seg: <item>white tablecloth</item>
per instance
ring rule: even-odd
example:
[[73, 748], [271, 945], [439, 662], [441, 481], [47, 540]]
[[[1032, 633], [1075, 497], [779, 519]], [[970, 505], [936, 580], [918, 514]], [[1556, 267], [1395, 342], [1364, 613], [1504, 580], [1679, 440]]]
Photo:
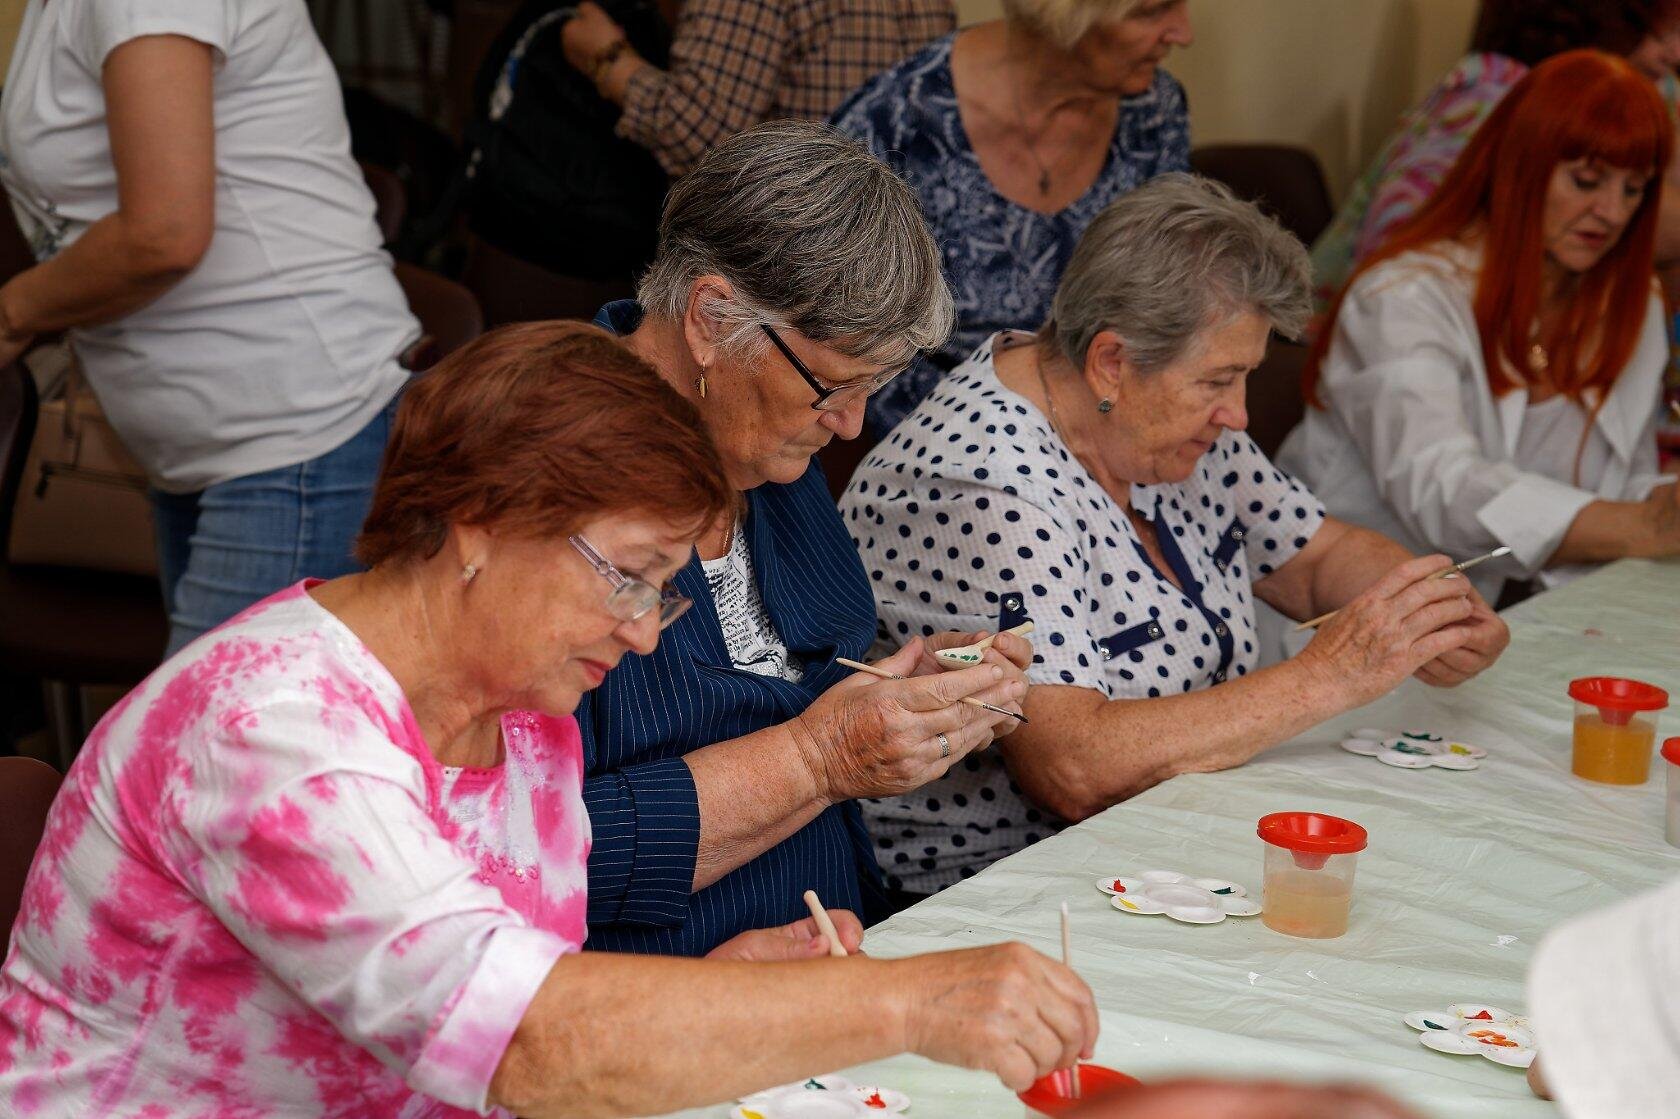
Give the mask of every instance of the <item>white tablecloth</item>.
[[[1070, 903], [1077, 969], [1095, 991], [1103, 1021], [1095, 1060], [1147, 1080], [1177, 1074], [1353, 1079], [1373, 1083], [1439, 1119], [1553, 1117], [1557, 1110], [1529, 1095], [1522, 1073], [1474, 1056], [1452, 1057], [1424, 1049], [1401, 1015], [1476, 1000], [1524, 1013], [1523, 976], [1538, 941], [1555, 923], [1680, 875], [1680, 851], [1663, 843], [1663, 761], [1645, 787], [1623, 788], [1589, 784], [1569, 774], [1572, 677], [1624, 674], [1666, 687], [1680, 703], [1680, 564], [1624, 561], [1507, 612], [1513, 643], [1496, 667], [1463, 688], [1442, 691], [1411, 682], [1376, 703], [1297, 738], [1235, 771], [1179, 777], [1020, 853], [870, 930], [864, 949], [885, 958], [1016, 939], [1055, 955], [1059, 950], [1057, 904]], [[1260, 894], [1262, 850], [1254, 824], [1266, 812], [1302, 809], [1341, 815], [1368, 827], [1371, 847], [1359, 857], [1351, 930], [1339, 940], [1309, 941], [1276, 934], [1254, 917], [1201, 927], [1116, 912], [1092, 883], [1099, 877], [1159, 868], [1234, 880]], [[911, 1094], [913, 1119], [1020, 1116], [1021, 1105], [991, 1076], [904, 1057], [844, 1071], [855, 1081], [893, 1086]], [[1436, 729], [1487, 747], [1491, 754], [1475, 772], [1401, 771], [1338, 749], [1340, 732], [1359, 726]], [[1659, 721], [1659, 735], [1680, 733], [1679, 710]], [[683, 1114], [712, 1119], [728, 1109], [708, 1108]]]

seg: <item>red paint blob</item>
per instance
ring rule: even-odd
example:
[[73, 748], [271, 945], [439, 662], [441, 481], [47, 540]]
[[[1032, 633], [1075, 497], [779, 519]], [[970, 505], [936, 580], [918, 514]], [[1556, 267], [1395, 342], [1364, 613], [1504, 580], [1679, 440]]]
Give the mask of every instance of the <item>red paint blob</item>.
[[875, 1092], [864, 1101], [866, 1106], [875, 1109], [885, 1109], [888, 1105], [882, 1098], [878, 1092]]
[[1478, 1020], [1491, 1021], [1492, 1017], [1490, 1011], [1484, 1010], [1468, 1017], [1473, 1020]]

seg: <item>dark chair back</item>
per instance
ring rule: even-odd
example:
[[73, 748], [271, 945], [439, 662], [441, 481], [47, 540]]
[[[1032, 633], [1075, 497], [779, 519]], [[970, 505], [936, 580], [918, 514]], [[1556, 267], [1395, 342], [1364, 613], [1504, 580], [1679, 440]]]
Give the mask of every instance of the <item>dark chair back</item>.
[[3, 567], [12, 516], [38, 417], [38, 394], [32, 375], [18, 362], [0, 368], [0, 565]]
[[843, 495], [856, 469], [874, 447], [867, 425], [864, 432], [852, 440], [833, 439], [817, 453], [817, 458], [822, 465], [831, 494], [837, 503]]
[[27, 240], [16, 220], [15, 214], [9, 205], [0, 205], [0, 284], [8, 281], [16, 275], [37, 263]]
[[461, 280], [479, 300], [487, 325], [492, 327], [514, 322], [571, 319], [591, 320], [604, 303], [630, 297], [633, 293], [628, 282], [590, 280], [564, 276], [509, 254], [474, 236], [470, 244]]
[[1309, 247], [1333, 218], [1333, 208], [1324, 172], [1316, 157], [1307, 149], [1281, 145], [1228, 144], [1199, 147], [1192, 151], [1190, 161], [1194, 172], [1226, 184], [1240, 197], [1260, 205]]
[[0, 932], [8, 936], [17, 916], [26, 879], [37, 848], [41, 841], [48, 812], [61, 784], [61, 774], [50, 766], [29, 757], [0, 757]]
[[395, 265], [395, 272], [412, 312], [420, 322], [424, 333], [431, 341], [418, 364], [420, 371], [479, 336], [484, 331], [484, 321], [478, 302], [467, 288], [442, 276], [399, 260]]
[[1302, 392], [1302, 374], [1308, 353], [1307, 346], [1274, 337], [1264, 360], [1249, 376], [1247, 392], [1248, 432], [1267, 457], [1274, 457], [1283, 441], [1305, 415], [1305, 403]]
[[376, 221], [380, 230], [383, 244], [389, 245], [396, 241], [406, 218], [407, 203], [406, 188], [398, 175], [389, 169], [364, 161], [359, 161], [359, 167], [374, 198], [376, 209]]

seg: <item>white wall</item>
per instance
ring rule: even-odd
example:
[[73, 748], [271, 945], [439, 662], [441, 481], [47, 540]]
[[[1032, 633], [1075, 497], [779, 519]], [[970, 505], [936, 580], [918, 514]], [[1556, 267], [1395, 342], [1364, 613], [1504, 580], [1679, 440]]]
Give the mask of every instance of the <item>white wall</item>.
[[[1380, 146], [1398, 114], [1423, 94], [1464, 51], [1475, 14], [1476, 0], [1189, 0], [1197, 44], [1174, 54], [1166, 66], [1184, 83], [1190, 99], [1194, 143], [1242, 141], [1295, 143], [1317, 153], [1338, 197]], [[956, 0], [965, 23], [996, 17], [1001, 9], [997, 0]]]

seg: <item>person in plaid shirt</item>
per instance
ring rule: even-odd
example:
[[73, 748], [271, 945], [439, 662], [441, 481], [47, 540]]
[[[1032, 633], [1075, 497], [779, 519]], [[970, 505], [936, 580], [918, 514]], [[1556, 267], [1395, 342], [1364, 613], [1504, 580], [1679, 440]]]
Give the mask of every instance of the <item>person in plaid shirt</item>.
[[649, 150], [672, 177], [685, 173], [710, 147], [763, 120], [787, 117], [823, 120], [860, 84], [956, 27], [953, 0], [687, 0], [676, 26], [668, 71], [654, 67], [636, 53], [617, 24], [596, 3], [584, 2], [563, 30], [566, 59], [594, 81], [602, 96], [623, 107], [616, 132]]

